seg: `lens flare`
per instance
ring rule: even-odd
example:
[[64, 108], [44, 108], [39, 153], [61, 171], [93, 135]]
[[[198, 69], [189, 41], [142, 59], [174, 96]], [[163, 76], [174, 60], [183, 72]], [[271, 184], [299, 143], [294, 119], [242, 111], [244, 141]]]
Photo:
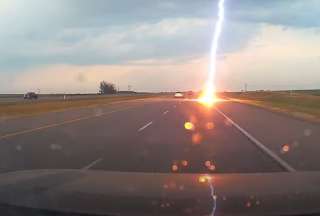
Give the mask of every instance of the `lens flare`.
[[198, 100], [201, 104], [206, 105], [208, 107], [212, 107], [216, 100], [215, 91], [213, 87], [214, 86], [210, 87], [209, 88], [207, 84], [207, 89], [205, 89], [205, 90], [200, 96]]
[[209, 71], [208, 78], [204, 89], [202, 94], [200, 95], [199, 102], [207, 106], [211, 107], [214, 103], [216, 99], [215, 92], [215, 87], [214, 82], [215, 84], [216, 66], [216, 59], [218, 46], [218, 42], [222, 31], [222, 27], [224, 19], [224, 4], [225, 0], [219, 0], [218, 7], [219, 12], [218, 13], [218, 19], [216, 24], [211, 48]]
[[171, 168], [173, 172], [177, 172], [179, 168], [176, 164], [173, 164]]
[[193, 124], [190, 122], [185, 122], [184, 126], [186, 130], [194, 130], [195, 127], [194, 124]]

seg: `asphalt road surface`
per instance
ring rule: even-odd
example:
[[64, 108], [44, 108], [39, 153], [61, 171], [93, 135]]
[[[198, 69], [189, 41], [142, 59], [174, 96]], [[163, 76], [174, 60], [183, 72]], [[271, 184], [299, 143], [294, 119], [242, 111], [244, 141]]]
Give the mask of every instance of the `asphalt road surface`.
[[320, 126], [316, 124], [307, 122], [252, 106], [229, 101], [218, 102], [214, 107], [208, 108], [193, 101], [169, 99], [146, 99], [134, 101], [119, 102], [104, 106], [78, 109], [50, 113], [27, 117], [0, 119], [0, 172], [37, 169], [96, 169], [100, 170], [175, 173], [242, 173], [277, 172], [292, 172], [306, 170], [320, 170], [319, 156]]

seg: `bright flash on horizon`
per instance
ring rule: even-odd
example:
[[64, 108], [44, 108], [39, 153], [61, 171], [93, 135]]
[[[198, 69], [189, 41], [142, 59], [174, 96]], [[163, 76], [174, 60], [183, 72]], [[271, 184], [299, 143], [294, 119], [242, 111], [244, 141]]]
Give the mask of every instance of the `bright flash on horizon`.
[[200, 96], [198, 100], [201, 103], [207, 106], [208, 107], [212, 107], [216, 100], [216, 98], [214, 90], [210, 90], [206, 89]]
[[209, 107], [213, 106], [217, 98], [216, 97], [215, 91], [216, 91], [214, 83], [215, 83], [216, 67], [216, 59], [218, 46], [218, 42], [222, 31], [222, 26], [224, 19], [224, 4], [225, 0], [219, 0], [218, 7], [219, 12], [218, 13], [218, 19], [215, 28], [212, 44], [211, 49], [210, 60], [208, 78], [205, 86], [202, 93], [199, 98], [198, 101], [203, 104]]

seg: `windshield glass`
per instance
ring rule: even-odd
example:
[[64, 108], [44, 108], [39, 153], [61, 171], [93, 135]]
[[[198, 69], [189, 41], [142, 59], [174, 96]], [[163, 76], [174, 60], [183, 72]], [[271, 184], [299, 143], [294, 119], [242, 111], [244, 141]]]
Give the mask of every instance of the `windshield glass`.
[[151, 215], [155, 214], [174, 215], [260, 215], [264, 212], [268, 215], [319, 213], [320, 188], [316, 183], [320, 181], [319, 143], [320, 139], [320, 20], [320, 1], [314, 0], [305, 1], [205, 0], [201, 1], [183, 0], [107, 0], [54, 0], [0, 0], [0, 214], [10, 206], [22, 208], [22, 215], [31, 210], [111, 215]]

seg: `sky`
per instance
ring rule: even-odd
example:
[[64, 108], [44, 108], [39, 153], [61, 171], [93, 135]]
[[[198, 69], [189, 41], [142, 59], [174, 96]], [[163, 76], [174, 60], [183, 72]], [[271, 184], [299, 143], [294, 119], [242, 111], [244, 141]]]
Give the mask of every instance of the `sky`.
[[[103, 80], [114, 83], [122, 90], [127, 90], [128, 86], [137, 91], [167, 91], [200, 90], [205, 83], [208, 74], [210, 49], [217, 15], [217, 0], [134, 0], [27, 0], [0, 0], [0, 93], [22, 93], [28, 91], [39, 91], [43, 93], [93, 93], [98, 91], [99, 82]], [[219, 91], [240, 91], [247, 82], [248, 90], [309, 89], [320, 88], [320, 18], [320, 0], [226, 0], [226, 15], [218, 50], [216, 85]]]

